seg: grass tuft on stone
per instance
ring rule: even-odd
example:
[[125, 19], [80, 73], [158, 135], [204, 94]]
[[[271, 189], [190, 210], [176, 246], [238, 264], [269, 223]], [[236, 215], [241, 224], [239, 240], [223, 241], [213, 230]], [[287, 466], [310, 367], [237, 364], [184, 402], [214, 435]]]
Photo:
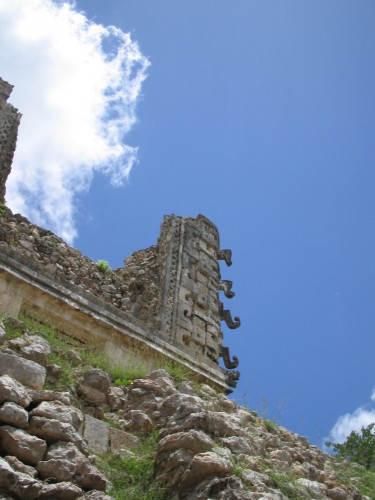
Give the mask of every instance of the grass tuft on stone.
[[159, 435], [159, 431], [153, 431], [149, 436], [143, 439], [138, 447], [134, 450], [134, 456], [124, 457], [109, 455], [102, 456], [98, 461], [97, 465], [110, 481], [111, 487], [107, 493], [112, 496], [117, 500], [161, 500], [165, 498], [165, 492], [155, 478], [155, 469], [154, 469], [156, 449]]

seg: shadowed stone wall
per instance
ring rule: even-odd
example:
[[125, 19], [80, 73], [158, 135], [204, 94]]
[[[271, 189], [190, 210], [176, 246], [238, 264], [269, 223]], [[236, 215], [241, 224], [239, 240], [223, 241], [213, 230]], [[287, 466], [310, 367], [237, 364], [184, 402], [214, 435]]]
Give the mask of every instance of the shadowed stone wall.
[[0, 203], [4, 203], [5, 195], [5, 184], [8, 176], [11, 170], [11, 166], [16, 145], [17, 136], [21, 115], [12, 105], [7, 103], [7, 101], [14, 87], [0, 78]]

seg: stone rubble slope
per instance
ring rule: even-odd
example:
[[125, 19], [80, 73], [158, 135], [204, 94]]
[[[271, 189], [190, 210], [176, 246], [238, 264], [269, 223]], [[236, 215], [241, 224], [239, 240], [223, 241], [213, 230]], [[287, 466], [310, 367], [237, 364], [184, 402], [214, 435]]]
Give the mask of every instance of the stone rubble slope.
[[[176, 500], [240, 499], [259, 500], [307, 499], [366, 500], [355, 487], [341, 484], [334, 469], [335, 459], [308, 443], [306, 439], [283, 428], [272, 425], [206, 385], [201, 385], [197, 393], [189, 382], [180, 383], [178, 390], [170, 374], [160, 369], [126, 387], [116, 386], [102, 369], [83, 368], [79, 353], [69, 350], [77, 377], [76, 385], [63, 392], [44, 388], [45, 382], [59, 378], [59, 366], [47, 364], [52, 347], [44, 338], [26, 330], [18, 339], [6, 340], [3, 325], [0, 326], [0, 498], [33, 499], [108, 499], [109, 481], [95, 465], [98, 455], [110, 453], [124, 457], [132, 456], [141, 439], [155, 430], [160, 432], [155, 458], [155, 479], [164, 487], [165, 498]], [[280, 489], [279, 477], [284, 478], [284, 486]], [[126, 490], [122, 498], [127, 499]]]

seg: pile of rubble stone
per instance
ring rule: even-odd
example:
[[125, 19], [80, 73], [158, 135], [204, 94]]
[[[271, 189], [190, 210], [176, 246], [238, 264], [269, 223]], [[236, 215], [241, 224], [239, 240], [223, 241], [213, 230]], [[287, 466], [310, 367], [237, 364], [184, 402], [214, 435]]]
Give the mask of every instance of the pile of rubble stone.
[[[334, 469], [335, 460], [317, 448], [309, 445], [306, 439], [282, 428], [268, 425], [254, 413], [205, 385], [201, 385], [197, 393], [188, 381], [177, 386], [166, 370], [158, 370], [126, 387], [116, 386], [104, 371], [97, 368], [83, 368], [79, 354], [72, 350], [68, 351], [76, 376], [76, 383], [64, 392], [43, 389], [45, 381], [58, 380], [59, 366], [47, 364], [51, 346], [43, 337], [27, 331], [16, 339], [6, 341], [4, 329], [0, 326], [0, 498], [39, 499], [63, 499], [90, 498], [100, 500], [108, 499], [109, 481], [95, 465], [97, 456], [107, 453], [129, 456], [143, 438], [158, 428], [160, 436], [155, 457], [155, 479], [164, 487], [165, 498], [194, 500], [217, 499], [281, 500], [285, 498], [351, 500], [367, 499], [355, 487], [341, 484]], [[124, 490], [122, 499], [128, 498]]]

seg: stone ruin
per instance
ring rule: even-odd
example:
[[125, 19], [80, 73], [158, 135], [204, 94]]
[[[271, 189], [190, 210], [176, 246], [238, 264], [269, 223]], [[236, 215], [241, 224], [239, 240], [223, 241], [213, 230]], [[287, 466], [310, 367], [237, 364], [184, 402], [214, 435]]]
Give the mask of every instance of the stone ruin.
[[[232, 281], [221, 280], [219, 260], [231, 266], [231, 251], [220, 249], [219, 234], [215, 225], [202, 214], [193, 219], [169, 215], [164, 218], [157, 244], [134, 253], [124, 261], [124, 267], [104, 272], [93, 262], [51, 232], [37, 226], [18, 214], [14, 215], [4, 204], [0, 216], [0, 311], [12, 317], [27, 315], [53, 326], [73, 342], [95, 346], [103, 350], [110, 359], [119, 364], [140, 361], [150, 368], [156, 368], [162, 359], [180, 363], [206, 382], [227, 393], [231, 392], [239, 377], [237, 356], [231, 358], [228, 347], [223, 346], [222, 321], [230, 330], [240, 327], [240, 319], [232, 316], [219, 297], [221, 291], [227, 299], [233, 298]], [[16, 143], [20, 114], [7, 101], [13, 87], [0, 79], [0, 201], [4, 203], [5, 183], [9, 174]], [[219, 365], [220, 357], [225, 367]]]
[[0, 78], [0, 202], [3, 203], [5, 196], [5, 184], [8, 176], [11, 170], [11, 166], [16, 145], [18, 128], [21, 116], [17, 109], [7, 102], [13, 88], [14, 87]]

